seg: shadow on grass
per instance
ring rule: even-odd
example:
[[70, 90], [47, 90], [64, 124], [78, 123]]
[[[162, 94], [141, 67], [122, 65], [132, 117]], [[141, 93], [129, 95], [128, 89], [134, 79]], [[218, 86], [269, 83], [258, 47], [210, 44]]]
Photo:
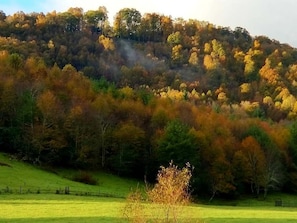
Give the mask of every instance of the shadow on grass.
[[28, 222], [37, 223], [66, 223], [64, 222], [71, 223], [81, 223], [85, 222], [90, 223], [99, 223], [97, 222], [104, 223], [123, 223], [128, 222], [123, 219], [118, 218], [114, 217], [69, 217], [49, 218], [15, 218], [11, 219], [3, 218], [0, 217], [0, 222], [10, 223], [30, 223]]

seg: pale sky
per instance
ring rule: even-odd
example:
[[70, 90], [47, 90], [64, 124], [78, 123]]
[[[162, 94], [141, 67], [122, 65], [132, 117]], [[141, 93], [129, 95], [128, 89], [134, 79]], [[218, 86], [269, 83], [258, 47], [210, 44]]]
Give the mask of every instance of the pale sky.
[[154, 12], [166, 15], [170, 15], [174, 18], [181, 17], [185, 19], [191, 18], [212, 23], [218, 26], [230, 27], [232, 29], [238, 26], [247, 29], [252, 36], [264, 35], [272, 39], [278, 40], [282, 43], [287, 43], [297, 48], [297, 0], [148, 0], [144, 1], [132, 0], [0, 0], [0, 10], [3, 10], [7, 15], [12, 14], [17, 11], [24, 11], [25, 13], [36, 12], [42, 12], [46, 13], [54, 10], [59, 11], [66, 11], [71, 7], [81, 7], [86, 11], [92, 9], [96, 9], [100, 6], [105, 6], [109, 13], [110, 21], [118, 11], [123, 8], [135, 8], [143, 14], [147, 12]]

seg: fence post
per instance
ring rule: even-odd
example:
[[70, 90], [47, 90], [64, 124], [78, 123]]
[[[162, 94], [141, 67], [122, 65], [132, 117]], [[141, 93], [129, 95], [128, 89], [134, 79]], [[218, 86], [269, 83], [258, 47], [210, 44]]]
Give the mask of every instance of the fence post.
[[65, 194], [70, 194], [70, 191], [69, 186], [66, 186], [65, 189]]
[[277, 199], [276, 201], [275, 199], [275, 206], [279, 206], [277, 207], [282, 206], [283, 206], [282, 200], [281, 199]]

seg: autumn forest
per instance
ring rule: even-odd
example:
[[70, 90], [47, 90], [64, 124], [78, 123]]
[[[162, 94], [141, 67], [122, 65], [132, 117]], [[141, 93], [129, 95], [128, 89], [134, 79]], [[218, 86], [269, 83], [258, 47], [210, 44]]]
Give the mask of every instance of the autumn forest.
[[187, 162], [194, 166], [192, 185], [193, 193], [198, 195], [235, 197], [245, 194], [265, 197], [274, 191], [297, 193], [297, 49], [264, 36], [252, 37], [246, 29], [238, 27], [233, 30], [227, 27], [220, 27], [204, 21], [177, 19], [154, 13], [141, 14], [137, 9], [125, 8], [117, 12], [111, 24], [105, 7], [84, 12], [81, 8], [70, 8], [67, 12], [29, 13], [17, 12], [10, 16], [0, 11], [0, 151], [11, 154], [20, 159], [38, 166], [104, 170], [123, 176], [153, 181], [160, 165], [165, 165], [172, 161], [181, 168]]

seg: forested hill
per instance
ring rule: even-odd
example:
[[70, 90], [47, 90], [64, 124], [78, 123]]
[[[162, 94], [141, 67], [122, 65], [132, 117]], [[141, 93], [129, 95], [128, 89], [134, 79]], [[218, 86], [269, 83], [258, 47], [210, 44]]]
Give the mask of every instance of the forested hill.
[[55, 165], [82, 168], [100, 168], [131, 177], [152, 177], [160, 164], [165, 165], [171, 160], [181, 166], [188, 161], [195, 166], [193, 186], [195, 190], [209, 193], [213, 195], [220, 194], [258, 193], [273, 190], [297, 191], [297, 124], [295, 120], [297, 116], [297, 49], [264, 36], [253, 37], [243, 28], [219, 27], [204, 21], [176, 19], [154, 13], [141, 14], [136, 9], [124, 8], [115, 15], [114, 23], [110, 25], [105, 6], [97, 9], [84, 12], [81, 8], [70, 8], [67, 12], [35, 13], [26, 14], [20, 11], [12, 15], [0, 14], [0, 150], [16, 154], [21, 158], [39, 165]]

